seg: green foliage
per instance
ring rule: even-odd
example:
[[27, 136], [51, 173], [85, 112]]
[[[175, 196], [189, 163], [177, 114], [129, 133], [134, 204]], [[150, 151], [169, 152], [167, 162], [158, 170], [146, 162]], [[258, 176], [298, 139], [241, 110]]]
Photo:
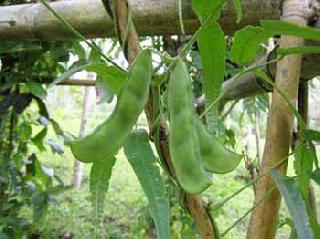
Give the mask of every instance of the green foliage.
[[277, 50], [277, 54], [281, 56], [285, 56], [293, 54], [319, 54], [320, 52], [320, 47], [312, 46], [301, 46], [301, 47], [283, 48], [278, 48]]
[[170, 238], [170, 210], [169, 201], [166, 195], [164, 187], [158, 166], [156, 164], [156, 158], [149, 143], [148, 135], [146, 131], [142, 130], [140, 131], [136, 131], [130, 134], [126, 140], [124, 144], [124, 151], [132, 167], [135, 172], [144, 191], [148, 199], [149, 203], [149, 207], [150, 213], [155, 223], [158, 239], [165, 239]]
[[320, 29], [315, 28], [313, 27], [305, 26], [301, 26], [287, 21], [277, 20], [261, 20], [260, 23], [267, 35], [271, 36], [276, 35], [288, 35], [293, 36], [300, 37], [304, 39], [308, 39], [313, 40], [320, 41]]
[[203, 92], [206, 97], [206, 110], [207, 108], [206, 116], [208, 128], [212, 133], [217, 127], [218, 115], [218, 111], [217, 107], [212, 105], [217, 99], [220, 94], [221, 87], [224, 79], [225, 71], [225, 59], [226, 49], [225, 36], [223, 31], [218, 23], [214, 21], [209, 24], [204, 26], [199, 35], [197, 41], [201, 57], [202, 66], [203, 72]]
[[310, 181], [309, 176], [311, 173], [313, 168], [313, 164], [317, 161], [316, 158], [316, 153], [313, 147], [309, 146], [298, 141], [295, 145], [295, 153], [294, 151], [295, 158], [294, 165], [295, 171], [297, 175], [297, 184], [300, 191], [305, 200], [308, 200], [309, 189]]
[[319, 131], [308, 129], [306, 132], [306, 137], [311, 141], [320, 141], [320, 131]]
[[51, 85], [59, 84], [60, 83], [67, 79], [75, 73], [84, 70], [97, 73], [97, 75], [101, 77], [103, 83], [108, 85], [108, 86], [114, 93], [115, 94], [119, 94], [121, 87], [123, 84], [127, 76], [126, 72], [116, 67], [107, 65], [105, 63], [101, 62], [89, 62], [84, 60], [80, 60], [74, 64], [66, 71], [62, 74], [56, 79], [54, 81]]
[[[277, 35], [289, 35], [303, 38], [313, 40], [320, 41], [320, 30], [312, 27], [300, 26], [296, 24], [291, 23], [287, 21], [277, 20], [261, 20], [260, 23], [261, 27], [247, 26], [240, 30], [235, 33], [234, 38], [234, 42], [232, 46], [230, 55], [230, 59], [236, 63], [243, 65], [250, 63], [254, 59], [259, 48], [261, 43], [265, 41], [270, 37]], [[301, 53], [309, 53], [313, 51], [320, 51], [314, 47], [301, 47], [303, 48], [283, 49], [279, 50], [282, 55]]]
[[192, 3], [192, 7], [194, 11], [199, 17], [202, 20], [200, 21], [204, 21], [206, 18], [210, 17], [210, 14], [214, 14], [218, 12], [218, 11], [223, 5], [225, 1], [225, 0], [210, 1], [204, 0], [193, 0]]
[[310, 226], [309, 218], [307, 208], [303, 199], [293, 179], [283, 176], [277, 171], [273, 170], [271, 173], [272, 178], [274, 179], [285, 201], [294, 223], [294, 226], [297, 233], [299, 239], [313, 239], [314, 235], [311, 227]]
[[93, 212], [95, 223], [96, 228], [98, 229], [99, 228], [99, 224], [101, 219], [105, 204], [106, 193], [107, 193], [109, 185], [109, 181], [116, 158], [114, 157], [109, 157], [107, 159], [93, 163], [91, 170], [90, 177], [90, 186], [91, 200], [93, 208]]
[[261, 43], [268, 39], [269, 36], [265, 34], [264, 28], [259, 27], [247, 26], [242, 29], [236, 32], [234, 36], [234, 41], [231, 50], [230, 55], [230, 59], [236, 63], [241, 64], [239, 65], [244, 65], [250, 62], [254, 59], [259, 48]]

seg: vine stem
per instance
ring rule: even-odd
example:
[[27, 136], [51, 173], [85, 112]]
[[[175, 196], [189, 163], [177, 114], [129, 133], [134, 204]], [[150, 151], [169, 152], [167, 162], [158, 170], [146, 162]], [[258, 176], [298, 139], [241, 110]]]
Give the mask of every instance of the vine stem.
[[287, 160], [290, 155], [288, 155], [276, 164], [273, 166], [266, 172], [260, 175], [250, 182], [246, 184], [242, 187], [236, 191], [231, 195], [227, 197], [222, 201], [217, 204], [217, 205], [213, 207], [213, 210], [216, 210], [220, 208], [229, 201], [239, 194], [247, 188], [252, 185], [259, 181], [262, 178], [266, 176], [274, 169], [278, 167], [287, 161]]
[[238, 219], [228, 228], [223, 232], [221, 233], [221, 237], [222, 237], [226, 236], [228, 232], [229, 232], [234, 228], [241, 222], [254, 210], [276, 189], [275, 185], [274, 187], [270, 188], [262, 198], [258, 201], [248, 210]]
[[83, 35], [79, 32], [69, 23], [54, 10], [47, 1], [48, 0], [40, 0], [41, 2], [48, 10], [50, 12], [56, 17], [66, 29], [73, 33], [75, 37], [83, 41], [90, 47], [95, 51], [104, 59], [119, 69], [123, 70], [124, 69], [109, 58], [109, 57], [105, 55], [97, 45], [93, 42], [88, 41]]

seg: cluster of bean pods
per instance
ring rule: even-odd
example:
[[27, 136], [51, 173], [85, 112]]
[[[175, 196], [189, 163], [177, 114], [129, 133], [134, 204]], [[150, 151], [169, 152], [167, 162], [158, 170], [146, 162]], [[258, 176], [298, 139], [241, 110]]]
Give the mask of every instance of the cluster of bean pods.
[[170, 131], [169, 142], [170, 152], [177, 179], [181, 187], [187, 192], [196, 194], [201, 192], [211, 185], [210, 173], [215, 173], [224, 174], [234, 170], [241, 160], [241, 156], [227, 149], [210, 133], [209, 133], [200, 119], [195, 113], [193, 107], [193, 97], [190, 76], [186, 65], [180, 58], [176, 63], [174, 69], [170, 72], [170, 76], [168, 90], [168, 104]]

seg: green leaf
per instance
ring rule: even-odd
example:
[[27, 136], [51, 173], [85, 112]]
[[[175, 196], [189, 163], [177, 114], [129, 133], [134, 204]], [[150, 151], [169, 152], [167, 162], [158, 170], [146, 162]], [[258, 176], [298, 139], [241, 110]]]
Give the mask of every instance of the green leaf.
[[47, 190], [47, 188], [51, 187], [52, 185], [52, 180], [51, 175], [48, 175], [45, 170], [45, 168], [43, 168], [40, 162], [36, 157], [34, 154], [28, 159], [31, 160], [32, 160], [34, 164], [34, 174], [31, 180], [38, 189], [43, 192]]
[[242, 20], [243, 14], [242, 6], [241, 4], [241, 0], [233, 0], [233, 3], [237, 13], [237, 18], [236, 22], [238, 23]]
[[263, 27], [266, 32], [268, 36], [279, 35], [289, 35], [303, 38], [313, 40], [320, 41], [320, 29], [319, 29], [312, 27], [301, 26], [296, 24], [291, 23], [287, 21], [277, 20], [261, 20], [259, 24]]
[[97, 228], [100, 220], [104, 210], [105, 204], [106, 194], [108, 190], [110, 176], [111, 178], [112, 169], [115, 163], [115, 157], [111, 157], [104, 160], [99, 161], [94, 163], [92, 166], [90, 174], [90, 186], [91, 200], [93, 208], [93, 212], [94, 218], [96, 222]]
[[127, 72], [124, 71], [114, 66], [110, 66], [105, 63], [99, 62], [89, 62], [81, 60], [68, 69], [67, 71], [62, 74], [49, 85], [55, 85], [60, 83], [67, 79], [75, 73], [84, 70], [91, 72], [95, 72], [97, 75], [102, 77], [108, 84], [114, 93], [117, 94], [119, 93], [121, 87], [127, 76]]
[[28, 91], [29, 92], [38, 97], [41, 99], [45, 98], [45, 97], [47, 94], [46, 90], [43, 88], [42, 84], [35, 82], [27, 82], [29, 83], [25, 83], [25, 85]]
[[114, 94], [118, 95], [120, 91], [122, 85], [126, 79], [127, 77], [127, 72], [123, 71], [120, 70], [120, 69], [113, 66], [109, 66], [104, 63], [95, 63], [86, 67], [86, 71], [91, 71], [97, 73], [98, 76], [101, 76], [101, 80], [106, 82]]
[[262, 43], [268, 39], [268, 34], [267, 36], [264, 30], [264, 29], [260, 27], [247, 26], [242, 29], [236, 32], [234, 36], [234, 41], [232, 47], [231, 46], [230, 58], [232, 61], [241, 65], [245, 65], [245, 64], [249, 63], [256, 58], [256, 54], [259, 48], [261, 43]]
[[299, 140], [295, 145], [295, 149], [294, 153], [295, 157], [294, 165], [295, 171], [297, 175], [297, 183], [300, 190], [305, 200], [307, 200], [309, 192], [308, 190], [310, 182], [309, 175], [312, 171], [313, 165], [315, 158], [314, 151], [305, 144], [302, 144]]
[[205, 19], [210, 16], [210, 14], [218, 12], [218, 11], [223, 5], [225, 1], [226, 0], [217, 0], [213, 1], [203, 0], [192, 0], [192, 7], [195, 13], [198, 15], [202, 22]]
[[319, 143], [320, 139], [320, 131], [318, 131], [309, 129], [305, 131], [306, 137], [311, 141], [318, 141]]
[[317, 171], [312, 172], [312, 174], [310, 176], [311, 180], [312, 178], [320, 187], [320, 169], [315, 170]]
[[220, 94], [221, 87], [224, 79], [225, 69], [225, 50], [226, 52], [225, 36], [223, 31], [218, 23], [214, 21], [203, 28], [200, 33], [197, 40], [202, 62], [204, 81], [203, 85], [204, 91], [205, 97], [206, 95], [207, 121], [208, 125], [211, 132], [216, 128], [218, 120], [218, 109], [215, 107], [211, 107]]
[[32, 143], [42, 152], [43, 151], [45, 151], [45, 147], [43, 141], [43, 140], [47, 134], [47, 128], [43, 128], [40, 132], [31, 139]]
[[132, 167], [135, 172], [144, 191], [148, 199], [149, 203], [150, 213], [155, 223], [156, 227], [157, 235], [159, 239], [166, 239], [170, 238], [170, 214], [169, 201], [164, 191], [164, 185], [162, 181], [159, 169], [156, 164], [156, 158], [149, 143], [148, 135], [145, 130], [141, 130], [133, 132], [129, 135], [124, 144], [124, 151]]
[[272, 170], [270, 173], [280, 191], [281, 195], [283, 196], [289, 211], [294, 223], [294, 227], [297, 233], [299, 239], [312, 239], [314, 238], [312, 229], [310, 227], [310, 223], [307, 208], [303, 199], [299, 191], [299, 190], [295, 184], [293, 179], [284, 176], [276, 170]]
[[301, 46], [301, 47], [283, 48], [278, 48], [277, 50], [277, 54], [281, 56], [285, 56], [293, 54], [319, 54], [320, 52], [320, 47], [312, 46]]

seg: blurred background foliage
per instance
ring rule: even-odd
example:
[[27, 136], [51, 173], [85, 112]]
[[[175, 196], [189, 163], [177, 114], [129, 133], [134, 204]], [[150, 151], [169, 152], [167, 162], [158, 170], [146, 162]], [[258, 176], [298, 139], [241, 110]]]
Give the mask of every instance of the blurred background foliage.
[[[79, 41], [61, 42], [16, 42], [1, 42], [0, 51], [1, 68], [0, 77], [1, 84], [0, 95], [0, 238], [94, 238], [94, 228], [89, 199], [88, 180], [89, 166], [84, 165], [81, 188], [72, 188], [74, 158], [67, 145], [68, 140], [73, 136], [78, 136], [82, 114], [85, 86], [60, 86], [48, 87], [47, 83], [54, 79], [75, 63], [81, 60], [98, 57]], [[268, 93], [226, 104], [221, 123], [221, 136], [226, 144], [245, 154], [246, 158], [234, 172], [223, 176], [217, 175], [213, 176], [213, 186], [203, 193], [205, 201], [215, 205], [251, 180], [260, 159], [265, 137], [267, 107], [269, 103]], [[148, 211], [148, 202], [134, 173], [121, 150], [112, 175], [101, 227], [108, 238], [155, 238], [155, 229]], [[172, 220], [171, 225], [172, 238], [191, 239], [198, 237], [195, 226], [181, 204], [180, 194], [169, 179], [163, 174], [170, 199]], [[211, 212], [221, 229], [226, 229], [252, 206], [253, 192], [252, 188], [248, 188], [220, 210]], [[116, 100], [109, 97], [108, 102], [97, 103], [97, 93], [95, 87], [89, 87], [88, 106], [88, 115], [86, 129], [87, 134], [111, 113]], [[316, 78], [310, 82], [310, 127], [319, 130], [320, 126], [319, 109], [320, 80]], [[188, 57], [190, 70], [192, 74], [195, 97], [201, 96], [202, 78], [199, 54], [195, 48]], [[95, 40], [106, 55], [123, 67], [127, 66], [119, 47], [114, 40]], [[286, 238], [290, 228], [287, 210], [283, 206], [280, 217], [278, 238]], [[142, 38], [142, 44], [160, 51], [164, 50], [164, 39], [160, 37]], [[225, 238], [233, 239], [245, 237], [247, 219], [237, 225]], [[85, 71], [72, 76], [77, 79], [96, 78]], [[232, 77], [237, 71], [237, 67], [229, 63], [226, 78]], [[147, 127], [146, 119], [142, 114], [138, 123], [139, 127]], [[23, 3], [24, 1], [0, 1], [0, 5]], [[172, 40], [179, 43], [180, 39], [173, 36]], [[320, 189], [316, 187], [316, 196], [320, 195]], [[290, 163], [289, 174], [294, 171]], [[155, 64], [160, 60], [155, 57]]]

